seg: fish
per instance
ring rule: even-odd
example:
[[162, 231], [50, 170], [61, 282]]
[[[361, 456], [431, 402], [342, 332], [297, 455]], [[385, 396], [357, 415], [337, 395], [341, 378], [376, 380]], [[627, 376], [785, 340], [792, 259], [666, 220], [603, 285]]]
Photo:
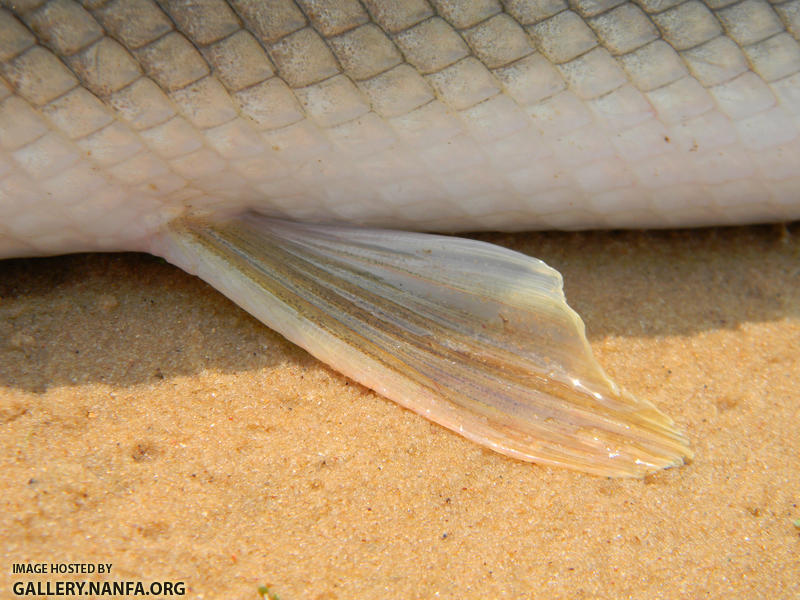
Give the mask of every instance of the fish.
[[458, 231], [682, 227], [787, 221], [800, 218], [800, 16], [795, 2], [772, 4], [763, 0], [119, 0], [2, 0], [0, 11], [0, 258], [102, 251], [147, 251], [203, 279], [267, 325], [348, 377], [475, 442], [517, 459], [611, 477], [640, 477], [693, 459], [687, 435], [657, 407], [618, 388], [592, 355], [581, 319], [565, 302], [561, 274], [537, 259], [480, 241], [445, 235]]

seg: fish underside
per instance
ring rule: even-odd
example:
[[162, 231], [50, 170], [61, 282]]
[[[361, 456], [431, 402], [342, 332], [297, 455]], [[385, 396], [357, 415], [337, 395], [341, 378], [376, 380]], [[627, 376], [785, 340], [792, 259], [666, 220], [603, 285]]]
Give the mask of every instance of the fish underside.
[[295, 0], [2, 0], [0, 11], [0, 257], [120, 250], [149, 251], [202, 278], [269, 326], [353, 379], [478, 443], [520, 459], [610, 476], [639, 476], [692, 458], [686, 436], [657, 408], [617, 388], [593, 358], [579, 316], [566, 305], [560, 275], [540, 261], [490, 244], [415, 231], [502, 230], [696, 226], [800, 219], [800, 3], [735, 0]]

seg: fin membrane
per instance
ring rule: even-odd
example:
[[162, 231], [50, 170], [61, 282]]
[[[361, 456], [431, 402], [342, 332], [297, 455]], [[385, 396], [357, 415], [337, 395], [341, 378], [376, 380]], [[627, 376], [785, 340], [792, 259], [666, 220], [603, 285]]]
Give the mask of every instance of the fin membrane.
[[679, 465], [692, 456], [687, 440], [671, 420], [650, 404], [619, 390], [593, 358], [580, 318], [565, 302], [560, 274], [539, 260], [487, 243], [453, 237], [342, 226], [303, 224], [248, 214], [222, 223], [182, 220], [173, 223], [168, 234], [158, 242], [155, 251], [186, 270], [195, 273], [273, 329], [349, 377], [412, 410], [480, 444], [515, 458], [608, 476], [641, 476], [662, 468]]

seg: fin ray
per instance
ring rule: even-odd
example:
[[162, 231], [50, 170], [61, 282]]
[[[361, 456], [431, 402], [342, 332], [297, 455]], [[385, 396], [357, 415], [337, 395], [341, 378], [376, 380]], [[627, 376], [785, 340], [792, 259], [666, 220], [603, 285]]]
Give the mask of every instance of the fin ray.
[[288, 222], [249, 214], [219, 224], [186, 220], [176, 221], [155, 250], [183, 268], [195, 273], [268, 325], [339, 371], [395, 401], [479, 443], [516, 458], [611, 476], [641, 476], [658, 469], [681, 464], [692, 455], [685, 437], [670, 419], [649, 403], [634, 399], [611, 382], [593, 357], [579, 316], [565, 303], [560, 275], [541, 261], [497, 246], [460, 238], [404, 232]]

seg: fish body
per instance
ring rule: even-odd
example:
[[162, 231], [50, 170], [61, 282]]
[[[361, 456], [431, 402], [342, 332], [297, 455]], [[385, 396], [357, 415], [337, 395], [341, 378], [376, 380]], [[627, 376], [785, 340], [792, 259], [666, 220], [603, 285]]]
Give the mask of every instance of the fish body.
[[432, 231], [685, 226], [790, 220], [800, 217], [800, 18], [794, 2], [770, 3], [765, 0], [652, 1], [540, 0], [425, 1], [357, 0], [192, 0], [136, 1], [4, 0], [0, 15], [0, 257], [94, 250], [147, 249], [169, 221], [184, 215], [226, 215], [248, 210], [299, 221], [342, 222]]
[[3, 0], [0, 12], [0, 257], [101, 250], [150, 251], [199, 276], [273, 328], [346, 375], [454, 431], [512, 457], [610, 476], [636, 476], [683, 463], [693, 456], [686, 437], [669, 417], [616, 387], [592, 356], [581, 320], [566, 304], [559, 274], [536, 259], [475, 241], [374, 228], [434, 231], [553, 228], [660, 227], [776, 221], [800, 218], [800, 14], [795, 0], [774, 4], [761, 0], [502, 0], [158, 0]]

